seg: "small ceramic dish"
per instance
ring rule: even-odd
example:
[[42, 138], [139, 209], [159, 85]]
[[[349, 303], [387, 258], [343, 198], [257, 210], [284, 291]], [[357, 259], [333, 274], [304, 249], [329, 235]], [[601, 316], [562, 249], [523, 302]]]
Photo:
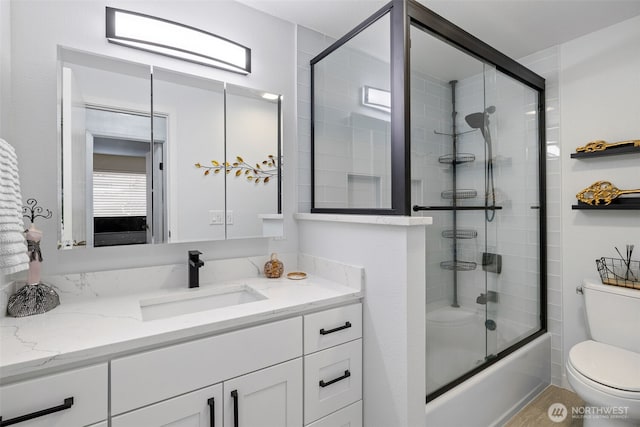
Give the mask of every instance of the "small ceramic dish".
[[307, 274], [303, 272], [291, 272], [287, 274], [287, 278], [293, 280], [298, 280], [305, 279], [307, 276]]

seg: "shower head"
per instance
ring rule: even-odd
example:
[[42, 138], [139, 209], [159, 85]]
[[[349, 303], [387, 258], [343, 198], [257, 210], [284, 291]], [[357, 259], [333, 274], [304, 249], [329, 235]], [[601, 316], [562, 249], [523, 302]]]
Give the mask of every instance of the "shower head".
[[474, 129], [480, 129], [485, 141], [488, 141], [489, 136], [489, 115], [494, 113], [496, 110], [495, 106], [489, 106], [482, 112], [473, 113], [466, 116], [465, 120], [470, 127]]
[[470, 127], [474, 129], [480, 129], [484, 134], [485, 117], [485, 113], [481, 112], [476, 112], [478, 113], [473, 113], [466, 116], [465, 120]]

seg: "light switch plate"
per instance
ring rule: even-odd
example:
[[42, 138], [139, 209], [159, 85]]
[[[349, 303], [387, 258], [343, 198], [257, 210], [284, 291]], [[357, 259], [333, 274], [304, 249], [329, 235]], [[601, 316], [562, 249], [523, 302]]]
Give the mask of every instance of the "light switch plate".
[[224, 211], [220, 210], [209, 210], [209, 224], [212, 225], [223, 225], [224, 223]]

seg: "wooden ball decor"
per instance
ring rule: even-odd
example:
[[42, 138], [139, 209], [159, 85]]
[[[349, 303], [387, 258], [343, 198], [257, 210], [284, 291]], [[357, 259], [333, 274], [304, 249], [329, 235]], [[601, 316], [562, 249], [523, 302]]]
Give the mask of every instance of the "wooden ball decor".
[[284, 269], [283, 263], [277, 259], [276, 253], [272, 253], [270, 260], [265, 263], [264, 269], [264, 273], [267, 278], [279, 278], [282, 276]]

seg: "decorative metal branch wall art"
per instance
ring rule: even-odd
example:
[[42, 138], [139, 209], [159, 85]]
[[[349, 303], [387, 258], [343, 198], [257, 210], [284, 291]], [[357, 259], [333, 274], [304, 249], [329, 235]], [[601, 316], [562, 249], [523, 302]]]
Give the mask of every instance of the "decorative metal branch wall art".
[[248, 182], [252, 182], [256, 184], [261, 182], [267, 184], [273, 177], [278, 175], [278, 159], [272, 155], [268, 155], [266, 160], [264, 160], [260, 163], [255, 163], [254, 167], [240, 156], [236, 156], [236, 162], [220, 162], [216, 160], [211, 160], [211, 166], [204, 165], [200, 163], [195, 163], [195, 168], [204, 169], [205, 177], [211, 173], [218, 174], [223, 171], [227, 174], [234, 172], [235, 177], [239, 177], [244, 176]]

